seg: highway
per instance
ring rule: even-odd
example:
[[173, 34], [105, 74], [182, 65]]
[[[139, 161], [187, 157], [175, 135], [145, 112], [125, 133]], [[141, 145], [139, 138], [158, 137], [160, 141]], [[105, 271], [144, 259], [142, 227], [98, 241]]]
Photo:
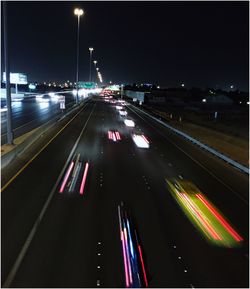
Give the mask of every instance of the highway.
[[[129, 118], [135, 122], [135, 128], [125, 126], [124, 117], [120, 116], [115, 104], [96, 96], [86, 104], [54, 140], [16, 177], [8, 185], [2, 184], [2, 241], [1, 272], [2, 287], [38, 287], [42, 288], [57, 287], [65, 288], [92, 287], [126, 287], [126, 279], [123, 250], [120, 233], [118, 206], [122, 202], [128, 207], [131, 214], [131, 223], [136, 229], [141, 247], [148, 287], [187, 287], [191, 288], [202, 287], [249, 287], [249, 260], [248, 177], [173, 134], [130, 105], [125, 106]], [[190, 179], [202, 192], [222, 213], [244, 240], [236, 247], [216, 246], [208, 242], [188, 219], [167, 188], [165, 178]], [[149, 148], [138, 148], [131, 138], [132, 133], [144, 134], [149, 142]], [[66, 184], [72, 168], [76, 183]]]
[[[12, 119], [13, 133], [15, 138], [45, 123], [57, 115], [61, 113], [61, 112], [58, 100], [56, 97], [50, 97], [49, 94], [46, 94], [41, 97], [32, 97], [12, 99]], [[7, 135], [6, 137], [7, 129], [7, 120], [6, 101], [4, 98], [1, 102], [1, 144], [5, 144], [7, 140]], [[74, 105], [75, 101], [74, 96], [70, 93], [60, 93], [60, 95], [65, 95], [65, 103], [66, 109], [70, 109]]]

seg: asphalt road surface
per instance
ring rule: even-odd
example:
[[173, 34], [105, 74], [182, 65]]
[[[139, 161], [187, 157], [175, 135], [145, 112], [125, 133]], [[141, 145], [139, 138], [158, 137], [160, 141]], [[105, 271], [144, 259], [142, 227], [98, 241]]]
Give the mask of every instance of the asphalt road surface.
[[[108, 103], [97, 97], [86, 105], [78, 115], [47, 147], [10, 184], [2, 193], [2, 252], [1, 256], [2, 286], [9, 287], [72, 287], [125, 287], [124, 267], [117, 209], [118, 204], [122, 201], [129, 207], [140, 239], [145, 263], [149, 287], [248, 287], [248, 266], [249, 262], [248, 247], [248, 177], [169, 132], [131, 106], [127, 107], [128, 117], [135, 121], [136, 128], [126, 127], [114, 104]], [[177, 177], [191, 179], [201, 190], [220, 210], [244, 239], [242, 246], [235, 248], [216, 247], [207, 242], [186, 217], [168, 190], [165, 181], [165, 177]], [[83, 194], [76, 189], [69, 193], [69, 187], [60, 192], [64, 179], [72, 161], [76, 161], [78, 155], [82, 167], [75, 187], [79, 188], [84, 166], [88, 161], [89, 167]], [[142, 132], [149, 139], [150, 149], [137, 148], [131, 137], [131, 132]], [[119, 131], [122, 140], [114, 141], [108, 138], [108, 130]]]
[[[45, 123], [55, 116], [61, 113], [60, 106], [58, 100], [52, 98], [47, 94], [40, 98], [33, 97], [29, 97], [22, 99], [14, 99], [12, 102], [12, 121], [13, 133], [15, 138]], [[1, 106], [2, 110], [1, 115], [1, 144], [5, 144], [7, 140], [7, 135], [6, 137], [7, 129], [7, 122], [6, 101], [1, 99]], [[65, 95], [65, 104], [67, 110], [75, 104], [75, 100], [72, 93], [60, 93], [60, 95]]]

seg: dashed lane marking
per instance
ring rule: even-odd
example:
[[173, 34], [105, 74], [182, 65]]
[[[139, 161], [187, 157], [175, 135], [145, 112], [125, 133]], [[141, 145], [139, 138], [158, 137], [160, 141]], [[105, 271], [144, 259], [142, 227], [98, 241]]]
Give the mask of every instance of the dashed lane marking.
[[153, 126], [150, 122], [146, 120], [136, 112], [132, 109], [130, 108], [131, 110], [147, 123], [159, 134], [164, 138], [166, 139], [177, 148], [182, 152], [194, 162], [209, 174], [215, 179], [223, 185], [228, 189], [235, 195], [243, 202], [247, 205], [249, 204], [247, 200], [243, 197], [241, 195], [239, 192], [234, 190], [231, 186], [226, 183], [219, 177], [218, 177], [209, 169], [199, 161], [197, 160], [188, 153], [173, 141], [165, 136], [161, 131]]

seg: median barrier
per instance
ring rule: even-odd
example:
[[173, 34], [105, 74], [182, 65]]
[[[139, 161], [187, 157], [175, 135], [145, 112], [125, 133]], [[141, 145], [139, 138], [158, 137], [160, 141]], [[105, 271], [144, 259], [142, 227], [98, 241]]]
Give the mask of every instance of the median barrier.
[[[22, 153], [26, 151], [32, 144], [40, 138], [50, 129], [57, 123], [64, 119], [64, 118], [83, 106], [88, 100], [87, 98], [86, 100], [81, 103], [80, 106], [74, 105], [68, 112], [63, 115], [58, 115], [44, 124], [30, 132], [26, 133], [26, 135], [31, 134], [24, 139], [24, 141], [18, 144], [14, 145], [12, 149], [1, 156], [1, 169], [5, 168], [8, 164]], [[22, 136], [19, 137], [22, 138]]]

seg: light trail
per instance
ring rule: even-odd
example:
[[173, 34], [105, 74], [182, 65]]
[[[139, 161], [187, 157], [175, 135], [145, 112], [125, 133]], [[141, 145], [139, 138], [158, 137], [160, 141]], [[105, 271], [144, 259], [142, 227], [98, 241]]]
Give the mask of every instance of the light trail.
[[70, 165], [64, 178], [63, 182], [59, 191], [61, 193], [63, 193], [65, 186], [69, 177], [71, 171], [74, 165], [74, 164], [73, 160]]
[[84, 191], [86, 180], [89, 167], [89, 163], [87, 162], [85, 166], [84, 172], [80, 188], [80, 194], [82, 195]]

